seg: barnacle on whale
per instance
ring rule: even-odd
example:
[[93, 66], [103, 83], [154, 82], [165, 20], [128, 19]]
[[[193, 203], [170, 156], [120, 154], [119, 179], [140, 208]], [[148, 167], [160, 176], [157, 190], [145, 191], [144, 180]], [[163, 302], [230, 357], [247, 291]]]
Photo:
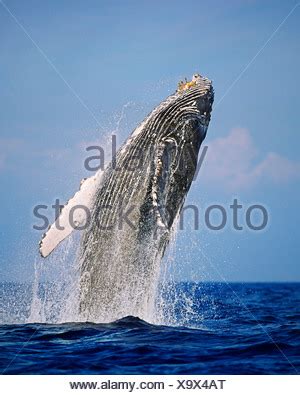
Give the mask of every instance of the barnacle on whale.
[[201, 78], [202, 77], [198, 74], [194, 74], [192, 79], [191, 81], [187, 81], [187, 78], [185, 78], [185, 81], [181, 81], [178, 83], [177, 92], [179, 92], [187, 90], [193, 87], [197, 84], [197, 79]]

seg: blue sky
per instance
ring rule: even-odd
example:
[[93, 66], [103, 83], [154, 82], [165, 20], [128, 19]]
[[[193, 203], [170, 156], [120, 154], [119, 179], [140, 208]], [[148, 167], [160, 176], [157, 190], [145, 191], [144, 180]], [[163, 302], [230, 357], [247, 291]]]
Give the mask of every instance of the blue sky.
[[[1, 78], [0, 101], [0, 163], [1, 201], [0, 260], [4, 279], [30, 280], [33, 275], [33, 263], [38, 256], [37, 245], [41, 234], [31, 228], [36, 221], [31, 212], [36, 204], [52, 204], [55, 198], [65, 201], [77, 190], [80, 179], [89, 174], [83, 169], [84, 147], [92, 142], [106, 142], [106, 136], [116, 128], [119, 119], [118, 135], [121, 142], [152, 108], [174, 90], [179, 79], [199, 72], [213, 80], [215, 92], [215, 106], [207, 137], [208, 153], [197, 180], [193, 185], [187, 203], [193, 203], [204, 209], [214, 203], [228, 207], [235, 197], [247, 206], [257, 203], [267, 206], [270, 218], [267, 229], [262, 232], [236, 231], [229, 225], [220, 232], [187, 229], [178, 233], [175, 263], [179, 278], [237, 281], [300, 281], [299, 228], [299, 134], [300, 6], [282, 23], [297, 2], [293, 1], [149, 1], [80, 1], [25, 2], [8, 0], [4, 3], [26, 31], [28, 36], [0, 3], [0, 70]], [[230, 90], [228, 89], [248, 64], [249, 66]]]

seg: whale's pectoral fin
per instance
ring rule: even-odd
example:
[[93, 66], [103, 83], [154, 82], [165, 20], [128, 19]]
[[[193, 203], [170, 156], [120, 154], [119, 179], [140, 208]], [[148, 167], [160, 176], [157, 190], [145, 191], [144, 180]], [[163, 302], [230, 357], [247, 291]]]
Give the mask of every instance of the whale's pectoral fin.
[[39, 250], [42, 257], [47, 257], [57, 246], [61, 242], [74, 231], [73, 230], [84, 225], [89, 219], [89, 214], [92, 208], [96, 192], [101, 185], [102, 171], [100, 171], [91, 177], [82, 180], [80, 184], [80, 188], [70, 200], [64, 206], [53, 224], [49, 228], [42, 238], [39, 245]]

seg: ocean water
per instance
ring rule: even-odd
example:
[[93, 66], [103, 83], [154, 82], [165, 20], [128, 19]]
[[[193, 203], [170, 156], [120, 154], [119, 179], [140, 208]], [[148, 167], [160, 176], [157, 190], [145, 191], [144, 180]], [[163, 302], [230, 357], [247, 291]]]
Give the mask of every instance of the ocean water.
[[164, 297], [167, 301], [161, 309], [166, 318], [164, 324], [162, 312], [161, 323], [148, 323], [136, 317], [129, 316], [111, 323], [61, 323], [57, 324], [37, 323], [24, 323], [30, 312], [30, 305], [27, 298], [28, 286], [17, 284], [2, 284], [3, 290], [15, 298], [5, 298], [0, 335], [1, 340], [0, 369], [5, 374], [296, 374], [300, 372], [300, 283], [272, 284], [179, 283]]

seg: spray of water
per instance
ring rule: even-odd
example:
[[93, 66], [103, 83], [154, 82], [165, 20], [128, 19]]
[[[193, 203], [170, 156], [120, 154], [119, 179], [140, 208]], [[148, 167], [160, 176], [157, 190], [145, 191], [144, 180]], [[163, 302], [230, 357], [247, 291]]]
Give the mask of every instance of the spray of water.
[[[116, 293], [115, 297], [110, 305], [104, 303], [101, 309], [97, 309], [98, 314], [88, 319], [97, 322], [110, 322], [126, 316], [133, 315], [153, 324], [177, 325], [174, 308], [175, 283], [170, 275], [170, 266], [174, 260], [174, 246], [172, 241], [166, 257], [161, 265], [161, 257], [156, 256], [151, 269], [147, 271], [143, 264], [139, 267], [129, 267], [117, 265], [117, 261], [111, 263], [109, 270], [109, 277]], [[80, 289], [82, 282], [80, 275], [80, 261], [78, 254], [80, 241], [76, 233], [60, 246], [46, 262], [38, 258], [35, 263], [35, 276], [32, 291], [32, 299], [29, 316], [26, 322], [40, 322], [53, 323], [86, 321], [84, 314], [80, 313]], [[150, 245], [144, 253], [144, 258], [152, 254]], [[108, 297], [109, 289], [103, 289], [103, 300]], [[115, 238], [116, 246], [115, 252], [117, 255], [120, 244]]]
[[50, 323], [78, 321], [78, 294], [79, 272], [77, 264], [78, 239], [78, 235], [74, 234], [69, 237], [47, 261], [43, 261], [42, 258], [37, 258], [35, 265], [35, 275], [33, 284], [31, 305], [30, 312], [27, 322], [46, 322]]

